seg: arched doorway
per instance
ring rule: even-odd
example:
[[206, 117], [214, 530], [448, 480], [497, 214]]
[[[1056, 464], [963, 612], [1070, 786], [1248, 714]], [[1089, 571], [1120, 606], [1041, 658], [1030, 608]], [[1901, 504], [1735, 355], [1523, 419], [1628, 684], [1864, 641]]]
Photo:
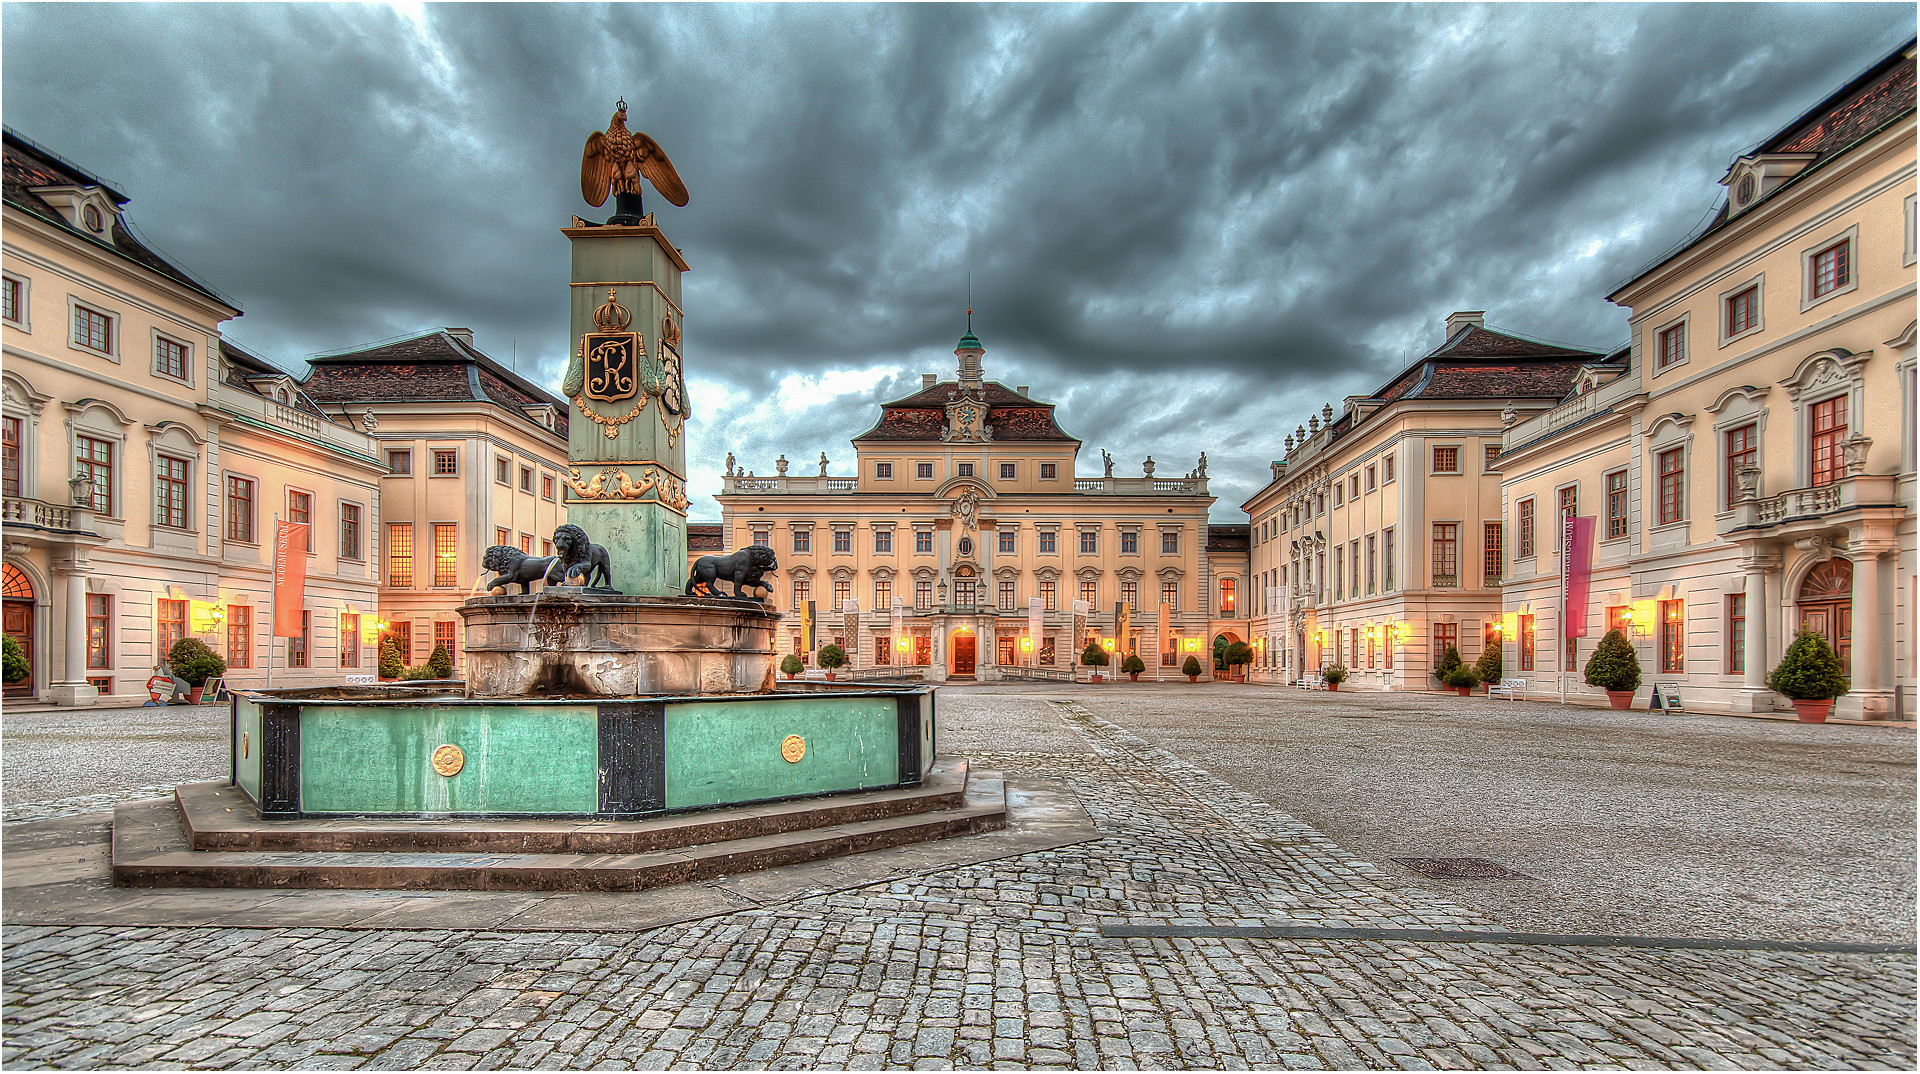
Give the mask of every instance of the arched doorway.
[[1216, 672], [1224, 672], [1228, 669], [1225, 660], [1226, 651], [1231, 644], [1244, 640], [1232, 631], [1225, 631], [1215, 636], [1212, 643], [1214, 668]]
[[951, 632], [948, 647], [950, 676], [975, 676], [977, 667], [977, 637], [970, 628], [962, 627]]
[[4, 577], [0, 584], [0, 596], [4, 597], [3, 625], [5, 634], [19, 645], [28, 663], [29, 672], [26, 678], [17, 682], [4, 684], [4, 697], [33, 697], [37, 666], [34, 643], [36, 596], [31, 580], [16, 566], [7, 563], [4, 567]]
[[1800, 628], [1822, 634], [1839, 656], [1843, 667], [1850, 675], [1851, 619], [1853, 568], [1849, 560], [1835, 558], [1817, 564], [1801, 583], [1796, 603]]

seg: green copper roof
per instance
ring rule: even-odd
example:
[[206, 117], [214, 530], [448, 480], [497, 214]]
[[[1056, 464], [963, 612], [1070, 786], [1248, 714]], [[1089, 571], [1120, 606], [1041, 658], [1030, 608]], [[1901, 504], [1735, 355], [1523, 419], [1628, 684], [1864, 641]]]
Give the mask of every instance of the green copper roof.
[[962, 337], [956, 349], [984, 349], [981, 345], [979, 340], [970, 332]]

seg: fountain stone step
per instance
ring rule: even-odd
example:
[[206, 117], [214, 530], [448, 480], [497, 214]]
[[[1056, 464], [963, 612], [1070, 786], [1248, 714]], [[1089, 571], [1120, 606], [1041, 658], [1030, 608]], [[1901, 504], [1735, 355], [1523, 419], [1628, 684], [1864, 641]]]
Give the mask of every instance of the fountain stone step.
[[[960, 765], [964, 799], [959, 804], [925, 811], [887, 814], [826, 825], [722, 838], [712, 842], [635, 852], [464, 852], [405, 850], [194, 850], [178, 802], [156, 799], [116, 806], [112, 835], [113, 883], [125, 887], [330, 888], [334, 889], [634, 891], [1006, 828], [1006, 786], [998, 773], [968, 773]], [[635, 827], [658, 822], [564, 822], [568, 828]], [[860, 799], [903, 793], [887, 791], [834, 799], [834, 806], [858, 804]], [[700, 815], [703, 820], [762, 811], [769, 807], [752, 807]]]

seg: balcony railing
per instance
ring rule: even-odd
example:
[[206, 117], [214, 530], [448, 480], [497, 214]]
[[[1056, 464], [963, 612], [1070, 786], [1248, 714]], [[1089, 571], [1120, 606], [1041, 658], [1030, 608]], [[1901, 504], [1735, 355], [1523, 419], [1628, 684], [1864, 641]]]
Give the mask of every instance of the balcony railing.
[[91, 521], [93, 512], [67, 505], [58, 505], [35, 499], [6, 496], [0, 509], [0, 521], [7, 525], [27, 525], [49, 530], [78, 532]]
[[291, 406], [276, 402], [274, 406], [275, 416], [279, 423], [290, 428], [311, 434], [318, 434], [320, 422], [315, 416]]
[[[750, 476], [743, 472], [723, 478], [722, 494], [851, 494], [859, 491], [859, 479], [855, 477], [803, 476], [784, 475]], [[1167, 479], [1140, 477], [1136, 478], [1074, 478], [1073, 491], [1077, 493], [1121, 496], [1172, 495], [1208, 495], [1208, 478], [1189, 478]], [[310, 416], [296, 411], [297, 416], [311, 420]]]
[[1855, 475], [1826, 485], [1793, 489], [1776, 495], [1735, 504], [1731, 516], [1721, 521], [1721, 535], [1737, 530], [1792, 527], [1799, 522], [1812, 523], [1816, 529], [1829, 524], [1828, 517], [1860, 507], [1896, 505], [1897, 493], [1894, 475]]

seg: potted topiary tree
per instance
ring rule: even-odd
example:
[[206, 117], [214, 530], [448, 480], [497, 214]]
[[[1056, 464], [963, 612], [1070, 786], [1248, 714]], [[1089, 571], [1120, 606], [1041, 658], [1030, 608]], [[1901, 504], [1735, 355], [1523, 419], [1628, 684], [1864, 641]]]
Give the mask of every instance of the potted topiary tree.
[[185, 637], [176, 642], [168, 652], [168, 661], [171, 671], [189, 686], [189, 703], [200, 702], [205, 684], [209, 679], [223, 675], [227, 669], [227, 663], [201, 640], [195, 637]]
[[1503, 659], [1502, 646], [1496, 642], [1487, 646], [1474, 666], [1476, 676], [1481, 684], [1488, 686], [1499, 683], [1503, 676]]
[[453, 672], [453, 662], [450, 654], [444, 645], [436, 643], [430, 655], [426, 665], [430, 672], [430, 677], [436, 679], [451, 679]]
[[31, 667], [20, 644], [11, 636], [4, 636], [4, 641], [0, 643], [0, 682], [11, 684], [23, 681], [31, 675]]
[[392, 636], [382, 637], [379, 647], [377, 671], [380, 678], [388, 680], [400, 679], [407, 667], [400, 654], [398, 644]]
[[1584, 675], [1585, 683], [1606, 690], [1611, 706], [1615, 709], [1626, 709], [1631, 706], [1633, 695], [1641, 682], [1641, 671], [1634, 648], [1620, 629], [1614, 629], [1605, 634], [1585, 668]]
[[817, 663], [825, 670], [827, 679], [832, 682], [836, 677], [836, 670], [846, 664], [846, 656], [844, 651], [840, 646], [829, 643], [821, 648], [817, 655]]
[[1252, 663], [1253, 653], [1251, 646], [1244, 642], [1235, 641], [1227, 646], [1224, 656], [1225, 663], [1232, 674], [1234, 681], [1246, 681], [1246, 667]]
[[1462, 665], [1449, 672], [1445, 680], [1447, 686], [1456, 689], [1460, 696], [1469, 696], [1474, 688], [1480, 684], [1480, 678], [1472, 667]]
[[1337, 692], [1340, 684], [1349, 678], [1349, 670], [1342, 665], [1335, 664], [1326, 666], [1322, 670], [1322, 677], [1329, 690]]
[[1461, 667], [1463, 662], [1456, 647], [1449, 644], [1444, 650], [1433, 672], [1434, 677], [1444, 687], [1448, 685], [1448, 679], [1452, 672]]
[[1136, 654], [1130, 653], [1122, 661], [1121, 670], [1129, 675], [1131, 681], [1137, 682], [1140, 674], [1146, 670], [1146, 666], [1143, 660]]
[[779, 670], [787, 676], [789, 680], [795, 678], [804, 668], [804, 663], [797, 654], [790, 653], [781, 658]]
[[[1092, 668], [1102, 668], [1110, 664], [1110, 656], [1097, 641], [1090, 641], [1081, 654], [1080, 659], [1081, 663]], [[1096, 670], [1091, 675], [1091, 682], [1101, 682], [1101, 674]]]
[[1196, 682], [1199, 675], [1202, 671], [1202, 666], [1196, 656], [1188, 655], [1182, 665], [1181, 670], [1188, 678], [1190, 682]]
[[1768, 679], [1768, 686], [1790, 699], [1801, 722], [1825, 722], [1835, 698], [1849, 691], [1850, 685], [1836, 653], [1821, 634], [1801, 629]]

